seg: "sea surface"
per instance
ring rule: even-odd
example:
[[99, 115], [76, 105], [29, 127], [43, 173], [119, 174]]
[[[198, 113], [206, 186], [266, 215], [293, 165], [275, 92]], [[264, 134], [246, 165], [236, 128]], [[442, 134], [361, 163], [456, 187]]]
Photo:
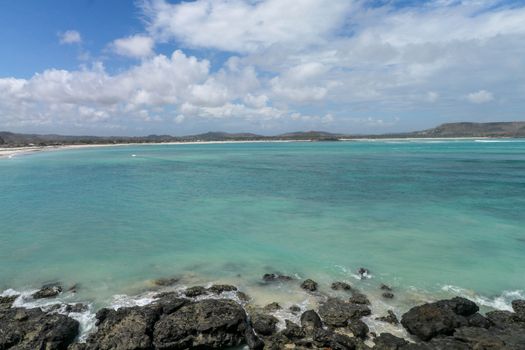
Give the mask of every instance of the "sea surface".
[[[76, 284], [77, 293], [64, 292], [61, 298], [68, 302], [84, 301], [96, 307], [149, 302], [156, 278], [179, 278], [173, 288], [218, 282], [235, 283], [262, 305], [268, 302], [295, 303], [307, 307], [319, 298], [301, 290], [298, 282], [261, 284], [263, 273], [281, 273], [301, 279], [311, 278], [320, 283], [320, 294], [329, 294], [332, 281], [346, 281], [370, 296], [378, 312], [391, 308], [400, 313], [419, 302], [455, 295], [467, 296], [488, 308], [509, 309], [509, 301], [525, 294], [525, 139], [500, 140], [404, 140], [336, 142], [238, 143], [122, 146], [51, 151], [0, 159], [0, 293], [25, 292], [18, 304], [34, 304], [28, 294], [48, 282], [60, 282], [66, 289]], [[379, 286], [382, 282], [393, 287], [395, 296], [393, 300], [383, 300]], [[369, 268], [372, 277], [361, 281], [355, 273], [359, 267]]]

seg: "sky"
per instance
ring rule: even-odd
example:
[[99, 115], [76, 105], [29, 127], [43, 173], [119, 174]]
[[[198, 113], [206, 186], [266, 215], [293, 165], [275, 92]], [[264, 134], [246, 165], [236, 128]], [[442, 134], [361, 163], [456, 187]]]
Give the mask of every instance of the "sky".
[[0, 129], [14, 132], [107, 135], [191, 134], [210, 131], [253, 132], [268, 135], [301, 130], [315, 130], [359, 134], [422, 130], [447, 122], [468, 121], [480, 122], [525, 120], [525, 0], [204, 0], [184, 1], [152, 0], [120, 1], [94, 0], [0, 0]]

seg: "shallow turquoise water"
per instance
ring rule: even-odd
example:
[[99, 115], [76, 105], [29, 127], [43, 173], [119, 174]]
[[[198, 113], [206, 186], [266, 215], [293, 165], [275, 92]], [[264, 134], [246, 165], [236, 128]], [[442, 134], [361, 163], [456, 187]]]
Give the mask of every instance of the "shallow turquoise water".
[[256, 286], [264, 272], [278, 272], [313, 278], [325, 284], [337, 279], [350, 280], [357, 267], [368, 266], [374, 278], [362, 284], [363, 290], [383, 281], [400, 289], [442, 294], [444, 286], [456, 286], [491, 299], [505, 291], [525, 290], [525, 139], [505, 142], [445, 141], [394, 141], [319, 143], [264, 143], [128, 146], [45, 152], [0, 160], [0, 291], [9, 288], [21, 290], [39, 287], [43, 282], [60, 280], [65, 286], [80, 283], [82, 298], [104, 300], [115, 294], [137, 292], [148, 288], [148, 280], [158, 277], [177, 276], [196, 281], [231, 281], [248, 286]]

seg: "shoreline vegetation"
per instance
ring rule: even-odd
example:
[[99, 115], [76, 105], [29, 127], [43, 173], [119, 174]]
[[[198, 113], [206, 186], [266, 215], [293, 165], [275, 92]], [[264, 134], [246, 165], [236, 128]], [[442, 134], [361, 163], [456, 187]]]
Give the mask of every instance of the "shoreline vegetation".
[[525, 122], [497, 122], [493, 123], [454, 123], [444, 124], [432, 129], [406, 133], [371, 135], [352, 135], [338, 134], [319, 131], [297, 132], [289, 133], [273, 136], [266, 136], [249, 133], [239, 133], [209, 132], [204, 134], [176, 137], [168, 135], [151, 135], [143, 137], [121, 137], [73, 136], [51, 135], [21, 134], [6, 132], [0, 132], [0, 158], [11, 158], [17, 155], [52, 150], [74, 149], [92, 147], [102, 147], [132, 145], [188, 144], [236, 143], [259, 142], [295, 142], [338, 141], [411, 140], [468, 139], [501, 138], [516, 138], [525, 137]]
[[[0, 349], [96, 350], [109, 349], [217, 349], [240, 348], [259, 349], [438, 350], [501, 349], [516, 350], [525, 348], [525, 300], [512, 301], [513, 311], [490, 311], [482, 315], [474, 301], [458, 297], [413, 306], [405, 313], [398, 315], [389, 309], [384, 315], [372, 315], [371, 303], [368, 297], [346, 282], [334, 281], [329, 287], [340, 294], [336, 297], [319, 292], [317, 282], [310, 279], [302, 280], [274, 273], [268, 273], [261, 277], [261, 284], [296, 284], [321, 300], [317, 309], [306, 309], [294, 304], [287, 310], [292, 317], [283, 320], [276, 317], [282, 306], [275, 302], [262, 306], [253, 304], [251, 297], [234, 285], [222, 284], [189, 287], [177, 290], [157, 290], [148, 302], [119, 308], [103, 308], [96, 311], [96, 327], [83, 335], [78, 319], [90, 306], [82, 303], [66, 304], [54, 299], [65, 293], [76, 293], [75, 289], [64, 290], [59, 284], [48, 284], [30, 295], [3, 294], [0, 298]], [[407, 336], [403, 338], [387, 332], [376, 333], [367, 326], [366, 318], [402, 327]], [[44, 307], [23, 308], [18, 301], [22, 299], [51, 301]], [[169, 287], [177, 284], [177, 278], [162, 278], [154, 281], [158, 287]], [[379, 287], [385, 299], [393, 299], [397, 290], [383, 284]], [[367, 278], [368, 270], [361, 268], [357, 273], [363, 278]]]

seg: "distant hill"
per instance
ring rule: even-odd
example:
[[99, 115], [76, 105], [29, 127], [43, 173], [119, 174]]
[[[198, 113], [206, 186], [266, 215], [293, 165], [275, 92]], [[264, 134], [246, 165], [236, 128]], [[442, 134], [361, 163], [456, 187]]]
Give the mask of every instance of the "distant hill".
[[124, 137], [120, 136], [112, 137], [54, 135], [22, 134], [7, 132], [0, 132], [0, 146], [4, 147], [41, 146], [57, 145], [86, 144], [131, 143], [150, 143], [173, 142], [208, 141], [289, 140], [336, 141], [341, 139], [380, 138], [410, 138], [414, 137], [425, 138], [479, 137], [525, 137], [525, 122], [508, 122], [474, 123], [461, 122], [443, 124], [434, 128], [415, 132], [373, 135], [352, 135], [338, 134], [320, 131], [301, 131], [281, 134], [274, 136], [266, 136], [250, 133], [240, 133], [210, 132], [201, 134], [177, 137], [168, 135], [151, 135], [139, 137]]

